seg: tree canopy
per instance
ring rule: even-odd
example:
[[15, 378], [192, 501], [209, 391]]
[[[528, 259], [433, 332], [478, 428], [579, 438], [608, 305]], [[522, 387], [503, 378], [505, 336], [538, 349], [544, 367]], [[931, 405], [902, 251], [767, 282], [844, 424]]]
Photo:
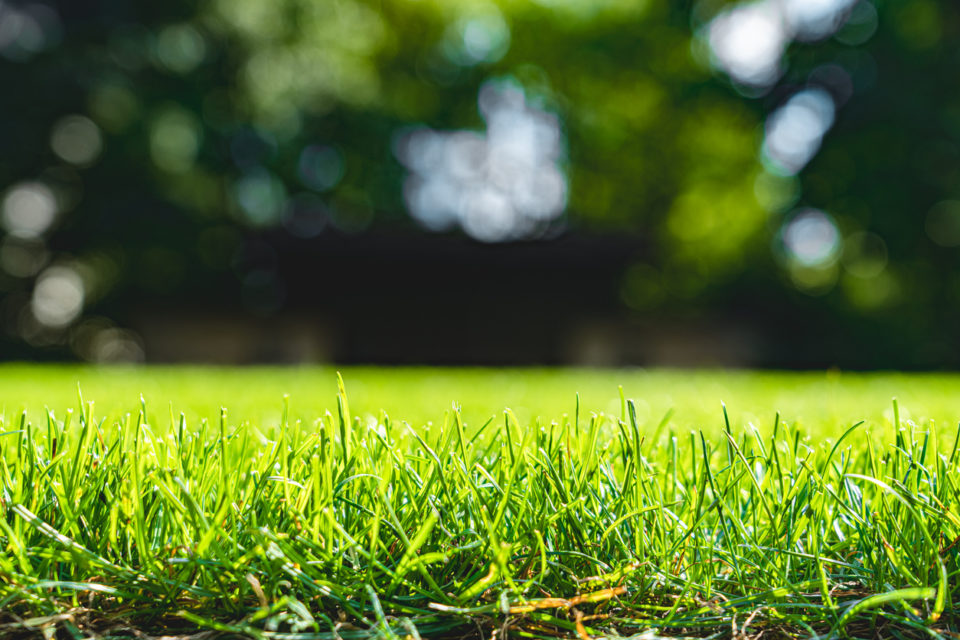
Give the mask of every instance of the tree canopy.
[[282, 276], [254, 257], [271, 238], [404, 232], [469, 236], [482, 243], [546, 242], [562, 234], [622, 234], [644, 245], [616, 282], [625, 314], [757, 311], [770, 323], [810, 317], [812, 327], [861, 328], [870, 339], [899, 336], [885, 356], [906, 367], [959, 362], [948, 350], [960, 298], [956, 269], [960, 232], [958, 92], [951, 80], [957, 54], [958, 8], [945, 0], [799, 2], [792, 0], [670, 2], [666, 0], [276, 0], [184, 0], [156, 5], [90, 1], [62, 4], [0, 4], [0, 77], [6, 89], [0, 108], [0, 185], [3, 189], [0, 274], [7, 343], [62, 352], [80, 335], [125, 329], [114, 326], [130, 296], [205, 291], [228, 279], [241, 291], [251, 277], [278, 284]]

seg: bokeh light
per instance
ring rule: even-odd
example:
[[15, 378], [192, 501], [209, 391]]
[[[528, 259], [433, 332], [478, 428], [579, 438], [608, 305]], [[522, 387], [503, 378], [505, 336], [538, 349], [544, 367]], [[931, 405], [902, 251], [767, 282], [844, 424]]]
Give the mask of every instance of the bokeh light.
[[723, 12], [712, 21], [709, 27], [709, 43], [715, 59], [715, 63], [739, 83], [757, 86], [768, 86], [777, 80], [781, 73], [780, 59], [790, 40], [790, 35], [777, 2], [765, 1], [739, 5]]
[[805, 267], [818, 267], [829, 264], [835, 261], [841, 248], [841, 236], [832, 218], [822, 211], [811, 209], [805, 209], [798, 212], [787, 222], [782, 231], [782, 239], [790, 261]]
[[49, 229], [56, 219], [57, 211], [57, 200], [55, 194], [46, 184], [39, 182], [23, 182], [15, 185], [8, 190], [3, 199], [2, 208], [2, 220], [3, 226], [11, 235], [23, 238], [38, 238]]
[[184, 74], [191, 72], [203, 61], [206, 54], [206, 45], [202, 34], [190, 24], [168, 25], [160, 31], [156, 40], [156, 56], [163, 67], [175, 73]]
[[61, 159], [71, 164], [83, 167], [91, 165], [100, 155], [102, 147], [102, 135], [96, 124], [87, 117], [79, 115], [71, 115], [58, 120], [52, 129], [50, 143], [53, 150]]
[[73, 268], [66, 266], [52, 266], [43, 271], [37, 279], [34, 289], [30, 308], [35, 319], [43, 326], [55, 329], [65, 328], [78, 318], [83, 308], [85, 295], [84, 283], [79, 273]]
[[405, 184], [405, 198], [411, 214], [428, 230], [439, 231], [458, 225], [469, 235], [484, 242], [497, 242], [527, 237], [561, 215], [566, 204], [567, 184], [561, 165], [563, 142], [558, 117], [530, 104], [520, 87], [509, 81], [487, 82], [480, 90], [478, 101], [480, 111], [487, 125], [486, 134], [468, 131], [442, 132], [421, 128], [406, 132], [399, 137], [395, 153], [411, 173]]
[[454, 63], [463, 66], [470, 66], [498, 61], [506, 54], [510, 44], [510, 29], [505, 19], [495, 5], [489, 4], [477, 9], [455, 21], [448, 30], [443, 47], [445, 55]]
[[92, 317], [84, 320], [71, 329], [69, 342], [72, 349], [83, 360], [99, 363], [137, 363], [145, 360], [145, 350], [142, 338], [134, 331], [117, 327], [111, 320], [101, 317]]
[[199, 121], [192, 113], [178, 106], [168, 106], [153, 119], [150, 130], [150, 150], [152, 159], [158, 168], [173, 173], [184, 173], [193, 168], [200, 146], [202, 131]]
[[846, 33], [849, 40], [861, 43], [870, 37], [875, 29], [876, 10], [865, 0], [854, 7], [855, 0], [760, 0], [738, 4], [720, 12], [710, 23], [707, 30], [707, 38], [715, 66], [723, 70], [737, 83], [762, 89], [770, 88], [781, 76], [784, 69], [783, 57], [792, 40], [811, 41], [824, 39], [836, 33], [851, 16], [854, 21]]
[[95, 362], [110, 363], [127, 362], [125, 363], [141, 362], [146, 358], [142, 341], [136, 333], [130, 330], [113, 327], [100, 331], [93, 336], [90, 347], [91, 355], [91, 360]]
[[[833, 36], [842, 43], [855, 46], [865, 43], [877, 29], [877, 11], [870, 0], [755, 0], [721, 8], [702, 31], [694, 53], [703, 52], [704, 41], [710, 48], [712, 66], [726, 73], [743, 95], [755, 97], [771, 92], [787, 70], [790, 61], [787, 52], [793, 42], [811, 43]], [[807, 72], [806, 88], [781, 88], [791, 93], [787, 99], [767, 116], [760, 157], [766, 170], [758, 176], [753, 189], [758, 203], [770, 213], [782, 213], [797, 203], [803, 194], [797, 176], [814, 158], [835, 121], [837, 109], [873, 82], [871, 57], [863, 51], [851, 51]], [[836, 260], [845, 244], [832, 218], [820, 211], [802, 210], [785, 222], [777, 236], [778, 254], [794, 286], [814, 296], [828, 292], [841, 276]], [[849, 247], [846, 277], [867, 281], [878, 276], [862, 277], [887, 258], [854, 258], [855, 246]], [[851, 236], [852, 245], [864, 244], [864, 251], [877, 253], [882, 239], [872, 236]], [[816, 179], [808, 184], [817, 200], [816, 188], [824, 189], [828, 183]]]
[[19, 7], [7, 2], [0, 2], [0, 56], [16, 62], [26, 62], [35, 55], [57, 44], [61, 38], [62, 27], [59, 16], [55, 10], [46, 4], [30, 3]]
[[806, 41], [823, 39], [833, 34], [842, 25], [848, 14], [851, 6], [856, 0], [783, 0], [783, 6], [784, 18], [794, 34], [795, 39]]
[[263, 168], [259, 168], [248, 173], [235, 182], [233, 186], [233, 195], [244, 217], [245, 221], [254, 226], [270, 226], [279, 222], [285, 206], [287, 194], [284, 185], [275, 175]]
[[777, 170], [788, 175], [796, 174], [811, 160], [819, 149], [824, 135], [834, 123], [835, 107], [831, 96], [827, 91], [820, 89], [805, 89], [793, 95], [785, 104], [770, 115], [767, 120], [763, 149], [764, 158]]

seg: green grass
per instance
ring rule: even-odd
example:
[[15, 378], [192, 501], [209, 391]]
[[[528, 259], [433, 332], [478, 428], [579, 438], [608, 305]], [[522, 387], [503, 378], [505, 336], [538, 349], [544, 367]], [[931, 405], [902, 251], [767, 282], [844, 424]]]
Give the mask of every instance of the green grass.
[[960, 454], [957, 450], [960, 378], [945, 376], [538, 370], [345, 370], [350, 402], [330, 369], [127, 369], [47, 368], [0, 366], [0, 636], [56, 635], [67, 637], [193, 634], [202, 628], [226, 635], [286, 639], [330, 638], [687, 636], [706, 637], [956, 637], [960, 575]]
[[[573, 411], [576, 393], [585, 412], [604, 412], [615, 417], [620, 412], [619, 386], [635, 401], [641, 422], [656, 422], [671, 408], [674, 412], [671, 422], [677, 429], [706, 429], [708, 434], [717, 435], [720, 402], [726, 403], [734, 429], [753, 421], [758, 427], [768, 426], [777, 410], [814, 437], [852, 419], [864, 419], [873, 431], [890, 425], [892, 418], [891, 398], [899, 398], [902, 417], [927, 426], [931, 419], [949, 433], [960, 417], [960, 376], [901, 374], [800, 373], [546, 369], [390, 369], [366, 367], [342, 369], [356, 416], [378, 416], [381, 410], [416, 425], [441, 421], [453, 402], [460, 404], [465, 421], [478, 424], [510, 407], [524, 425], [539, 416], [547, 421]], [[309, 422], [335, 407], [331, 391], [336, 372], [333, 368], [235, 368], [197, 367], [103, 368], [71, 366], [0, 365], [0, 408], [8, 417], [26, 407], [33, 422], [45, 420], [44, 406], [61, 412], [75, 406], [78, 382], [87, 398], [96, 401], [97, 413], [112, 420], [127, 412], [137, 415], [141, 394], [156, 409], [166, 411], [170, 403], [189, 420], [218, 418], [220, 407], [226, 407], [231, 419], [276, 424], [283, 396], [289, 394], [291, 416]]]

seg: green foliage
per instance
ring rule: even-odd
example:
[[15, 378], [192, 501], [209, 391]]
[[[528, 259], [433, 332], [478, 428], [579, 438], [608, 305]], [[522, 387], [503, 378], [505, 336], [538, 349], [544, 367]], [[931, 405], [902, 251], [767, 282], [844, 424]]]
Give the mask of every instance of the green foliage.
[[[872, 343], [884, 342], [900, 366], [928, 366], [949, 361], [960, 300], [957, 270], [958, 109], [952, 79], [960, 15], [948, 1], [860, 2], [836, 36], [815, 42], [792, 42], [783, 54], [784, 77], [767, 93], [743, 90], [710, 65], [709, 20], [739, 3], [706, 1], [540, 0], [445, 2], [434, 0], [277, 0], [197, 0], [149, 8], [131, 4], [104, 14], [93, 8], [64, 7], [42, 50], [14, 55], [7, 42], [1, 82], [17, 88], [0, 107], [0, 188], [43, 185], [38, 197], [56, 204], [51, 222], [31, 236], [4, 234], [0, 277], [6, 333], [35, 347], [65, 347], [78, 337], [69, 331], [86, 315], [128, 322], [125, 300], [154, 296], [209, 297], [212, 290], [237, 303], [244, 283], [271, 269], [246, 257], [290, 240], [288, 214], [296, 204], [317, 215], [310, 233], [390, 232], [417, 228], [403, 202], [404, 171], [391, 148], [399, 134], [418, 124], [441, 130], [481, 130], [477, 93], [487, 80], [511, 78], [533, 103], [560, 118], [565, 146], [562, 167], [568, 182], [566, 211], [549, 232], [627, 233], [647, 248], [611, 287], [621, 290], [623, 307], [639, 312], [753, 314], [744, 301], [761, 298], [790, 317], [828, 315], [850, 334], [866, 330]], [[839, 109], [816, 157], [796, 176], [782, 176], [761, 153], [765, 120], [799, 89], [829, 85]], [[82, 281], [82, 313], [62, 326], [32, 319], [30, 306], [39, 278], [49, 266], [67, 269]], [[785, 248], [783, 231], [806, 206], [825, 211], [836, 232], [835, 247], [817, 265], [798, 262]], [[322, 177], [303, 178], [303, 152], [314, 146]], [[858, 366], [875, 366], [869, 348], [858, 345]]]

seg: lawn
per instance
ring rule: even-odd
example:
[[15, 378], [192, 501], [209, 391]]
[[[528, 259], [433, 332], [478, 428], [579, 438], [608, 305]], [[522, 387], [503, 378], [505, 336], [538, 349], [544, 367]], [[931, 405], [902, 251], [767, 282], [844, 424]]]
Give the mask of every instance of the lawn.
[[957, 427], [960, 376], [890, 374], [539, 370], [344, 369], [345, 392], [332, 368], [96, 368], [0, 366], [0, 547], [0, 636], [59, 635], [63, 637], [218, 634], [270, 638], [520, 637], [681, 636], [704, 637], [956, 637], [960, 545]]

